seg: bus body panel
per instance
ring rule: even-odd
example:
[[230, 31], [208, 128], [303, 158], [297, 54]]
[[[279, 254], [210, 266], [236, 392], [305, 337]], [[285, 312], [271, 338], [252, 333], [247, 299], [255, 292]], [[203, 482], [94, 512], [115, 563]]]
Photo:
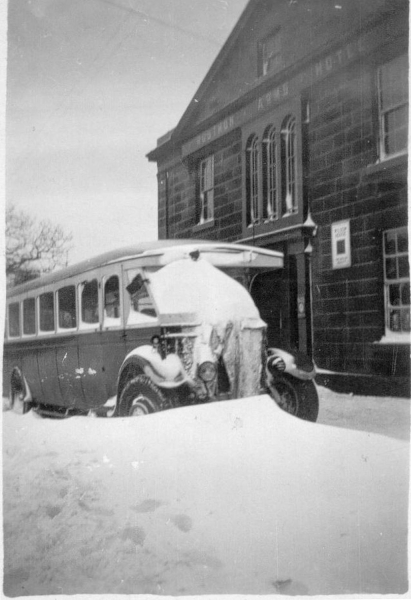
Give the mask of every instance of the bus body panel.
[[130, 328], [125, 330], [125, 353], [123, 359], [133, 350], [137, 347], [146, 345], [150, 345], [152, 337], [156, 335], [160, 335], [160, 327], [158, 323], [154, 323], [153, 325], [149, 325], [142, 327], [134, 328]]
[[[91, 409], [99, 406], [105, 403], [109, 396], [107, 389], [107, 374], [115, 379], [117, 374], [115, 365], [117, 364], [116, 358], [117, 354], [124, 355], [124, 343], [120, 338], [118, 330], [109, 334], [99, 331], [81, 334], [78, 338], [79, 370], [84, 396], [83, 400], [77, 407], [84, 409]], [[116, 339], [121, 341], [120, 345], [116, 343]], [[114, 362], [114, 369], [112, 365]]]
[[44, 340], [41, 348], [38, 352], [37, 359], [42, 391], [42, 395], [38, 400], [47, 404], [54, 404], [58, 406], [64, 406], [64, 402], [62, 397], [59, 383], [57, 363], [56, 360], [56, 342], [54, 338]]
[[83, 400], [83, 392], [79, 363], [77, 337], [74, 336], [62, 341], [61, 346], [56, 348], [56, 359], [58, 375], [63, 405], [69, 408], [76, 406], [78, 402]]
[[30, 345], [22, 354], [21, 368], [28, 385], [31, 394], [33, 398], [40, 398], [42, 394], [40, 375], [38, 365], [38, 343]]

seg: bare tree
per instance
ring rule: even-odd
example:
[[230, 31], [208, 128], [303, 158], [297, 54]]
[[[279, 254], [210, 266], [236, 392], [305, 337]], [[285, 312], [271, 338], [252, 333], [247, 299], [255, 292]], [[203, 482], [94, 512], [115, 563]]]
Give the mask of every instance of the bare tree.
[[68, 255], [72, 234], [66, 234], [61, 226], [46, 220], [39, 222], [23, 211], [19, 211], [12, 205], [6, 209], [6, 273], [8, 285], [15, 285], [37, 277], [53, 270], [58, 266], [67, 265]]

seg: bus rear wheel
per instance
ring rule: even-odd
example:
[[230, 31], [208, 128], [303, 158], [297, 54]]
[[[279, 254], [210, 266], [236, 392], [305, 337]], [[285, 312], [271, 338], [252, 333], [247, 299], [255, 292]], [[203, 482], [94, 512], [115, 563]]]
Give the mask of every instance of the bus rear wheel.
[[145, 375], [138, 375], [127, 382], [120, 395], [119, 408], [119, 416], [144, 416], [161, 410], [164, 403], [164, 399], [160, 391], [150, 379]]
[[20, 371], [16, 369], [12, 375], [10, 385], [10, 395], [9, 400], [10, 408], [16, 413], [22, 415], [27, 413], [30, 409], [30, 405], [24, 401], [27, 392], [24, 378]]

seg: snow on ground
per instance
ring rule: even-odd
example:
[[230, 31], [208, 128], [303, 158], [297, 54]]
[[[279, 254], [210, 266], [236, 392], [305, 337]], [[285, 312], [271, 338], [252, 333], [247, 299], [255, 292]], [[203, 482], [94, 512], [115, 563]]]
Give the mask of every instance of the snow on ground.
[[141, 418], [104, 419], [76, 417], [61, 421], [40, 418], [31, 412], [21, 417], [11, 411], [3, 413], [3, 468], [5, 593], [9, 595], [134, 593], [166, 595], [230, 594], [275, 594], [404, 593], [407, 588], [407, 509], [409, 445], [406, 441], [363, 432], [304, 422], [282, 412], [267, 395], [169, 411]]
[[379, 397], [337, 393], [323, 386], [319, 386], [320, 409], [317, 423], [332, 425], [376, 433], [404, 440], [410, 440], [410, 399], [398, 397]]

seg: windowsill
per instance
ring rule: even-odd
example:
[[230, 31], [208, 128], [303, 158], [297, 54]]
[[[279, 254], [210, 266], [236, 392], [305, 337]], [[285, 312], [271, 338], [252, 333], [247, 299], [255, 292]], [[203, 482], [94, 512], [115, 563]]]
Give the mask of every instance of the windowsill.
[[205, 223], [198, 224], [193, 227], [193, 232], [200, 232], [211, 228], [215, 226], [215, 222], [214, 219], [211, 219], [204, 222]]
[[381, 160], [374, 164], [368, 165], [365, 169], [365, 175], [371, 175], [379, 173], [382, 173], [387, 170], [390, 170], [407, 166], [408, 162], [408, 153], [403, 153], [403, 154], [395, 156]]
[[401, 345], [410, 344], [410, 334], [404, 333], [398, 333], [388, 332], [379, 340], [374, 342], [374, 344], [380, 344]]

